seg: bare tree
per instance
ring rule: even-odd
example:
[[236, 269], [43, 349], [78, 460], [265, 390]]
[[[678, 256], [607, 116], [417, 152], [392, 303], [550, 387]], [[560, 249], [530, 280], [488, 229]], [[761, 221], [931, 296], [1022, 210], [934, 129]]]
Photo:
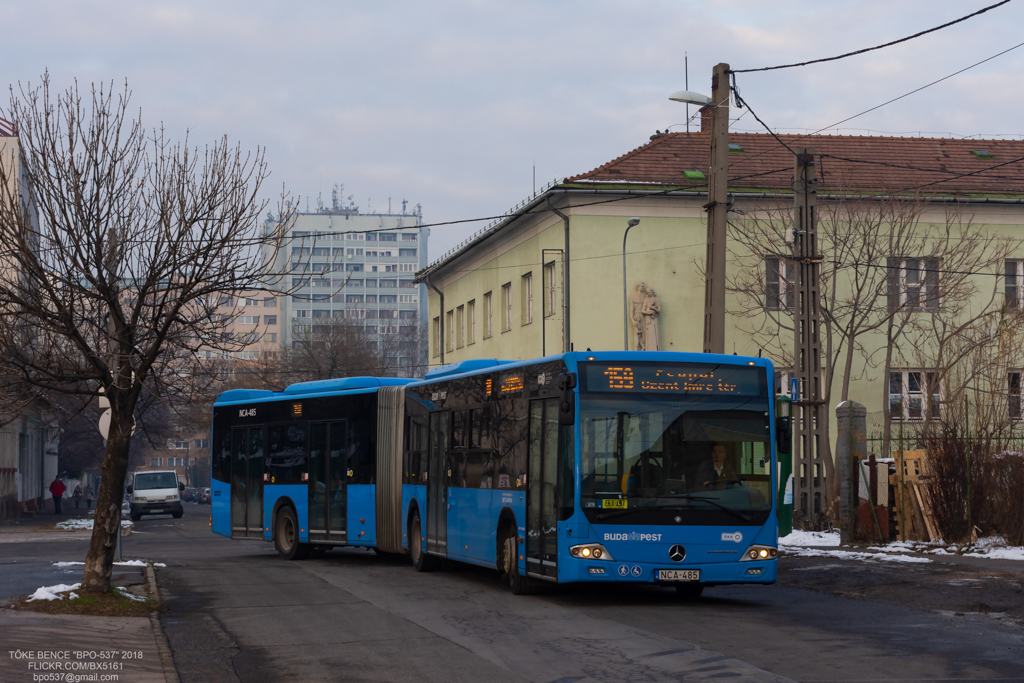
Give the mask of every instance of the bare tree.
[[39, 86], [12, 90], [8, 117], [17, 127], [23, 152], [23, 170], [41, 219], [35, 223], [15, 189], [10, 165], [0, 160], [0, 252], [15, 266], [0, 273], [0, 306], [6, 321], [0, 328], [0, 372], [15, 378], [24, 392], [69, 394], [91, 401], [103, 393], [110, 403], [111, 416], [93, 532], [82, 581], [85, 591], [108, 591], [123, 488], [131, 450], [133, 416], [145, 391], [169, 403], [203, 390], [211, 379], [197, 357], [200, 349], [238, 350], [242, 344], [222, 333], [233, 319], [216, 311], [222, 297], [278, 285], [267, 277], [266, 262], [257, 257], [261, 245], [271, 254], [280, 246], [285, 224], [265, 235], [258, 221], [265, 204], [258, 196], [268, 174], [261, 149], [250, 155], [222, 139], [200, 150], [169, 141], [162, 129], [147, 132], [139, 116], [129, 112], [130, 91], [98, 86], [83, 94], [76, 85], [60, 93], [52, 91], [47, 74]]
[[331, 317], [318, 324], [296, 326], [293, 332], [294, 347], [285, 351], [282, 361], [282, 371], [288, 383], [352, 376], [400, 376], [409, 369], [399, 365], [399, 359], [412, 348], [418, 348], [415, 335], [419, 334], [419, 327], [399, 328], [400, 332], [390, 333], [370, 331], [378, 328], [367, 328], [359, 323]]
[[[914, 196], [855, 197], [841, 195], [819, 205], [818, 241], [824, 260], [821, 269], [821, 286], [823, 397], [827, 405], [848, 400], [852, 381], [880, 364], [884, 372], [908, 362], [903, 357], [929, 352], [953, 362], [971, 349], [952, 343], [992, 315], [998, 300], [990, 290], [979, 308], [977, 281], [969, 274], [993, 268], [1008, 252], [1011, 242], [986, 235], [954, 208], [948, 209], [941, 224], [921, 223], [928, 200]], [[741, 318], [741, 330], [752, 337], [783, 367], [793, 367], [793, 270], [784, 236], [792, 226], [791, 206], [779, 204], [735, 212], [729, 223], [730, 254], [739, 267], [733, 269], [727, 285], [736, 303], [731, 312]], [[834, 514], [839, 490], [828, 443], [824, 457], [829, 484], [826, 511]], [[886, 410], [884, 436], [888, 440], [892, 417]], [[889, 386], [886, 378], [882, 388], [887, 406]]]

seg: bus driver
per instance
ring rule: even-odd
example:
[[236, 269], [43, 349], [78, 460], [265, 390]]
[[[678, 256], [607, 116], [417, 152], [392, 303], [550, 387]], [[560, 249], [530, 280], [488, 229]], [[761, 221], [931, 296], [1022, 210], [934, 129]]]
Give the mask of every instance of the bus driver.
[[725, 446], [719, 443], [713, 443], [710, 461], [706, 460], [699, 465], [695, 481], [700, 482], [705, 489], [721, 489], [728, 482], [738, 478], [735, 469], [726, 459]]

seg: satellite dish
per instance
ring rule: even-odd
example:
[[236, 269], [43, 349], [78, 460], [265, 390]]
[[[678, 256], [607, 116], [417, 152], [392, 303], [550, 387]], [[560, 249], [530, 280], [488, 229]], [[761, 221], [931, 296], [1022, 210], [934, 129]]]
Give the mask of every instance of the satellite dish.
[[[108, 439], [109, 429], [110, 431], [111, 411], [108, 407], [101, 415], [99, 419], [98, 426], [100, 432], [104, 440]], [[134, 417], [131, 431], [131, 435], [134, 435], [136, 430], [136, 421]]]

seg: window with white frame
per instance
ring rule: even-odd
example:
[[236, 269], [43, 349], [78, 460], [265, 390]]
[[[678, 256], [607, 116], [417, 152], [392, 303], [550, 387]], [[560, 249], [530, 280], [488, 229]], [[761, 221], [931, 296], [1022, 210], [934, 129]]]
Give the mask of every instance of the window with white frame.
[[465, 307], [461, 305], [456, 308], [457, 341], [457, 348], [461, 348], [465, 346]]
[[434, 349], [433, 357], [438, 357], [440, 352], [441, 346], [440, 323], [440, 317], [434, 317], [432, 321], [432, 337]]
[[939, 270], [941, 264], [938, 258], [911, 258], [907, 259], [889, 258], [887, 262], [888, 302], [891, 310], [934, 311], [939, 309], [941, 301]]
[[550, 262], [544, 266], [544, 308], [543, 315], [546, 317], [554, 315], [556, 311], [556, 262]]
[[483, 297], [485, 322], [484, 323], [484, 331], [483, 338], [491, 338], [493, 331], [493, 301], [492, 292], [486, 292]]
[[260, 316], [256, 315], [257, 316], [239, 316], [237, 320], [238, 324], [243, 325], [258, 325]]
[[163, 457], [150, 457], [150, 467], [163, 467]]
[[503, 324], [502, 331], [505, 332], [512, 330], [512, 301], [511, 282], [502, 286]]
[[1024, 310], [1024, 298], [1022, 290], [1024, 286], [1024, 260], [1016, 259], [1007, 259], [1005, 262], [1005, 299], [1007, 308], [1017, 310]]
[[[780, 370], [776, 369], [774, 373], [774, 386], [776, 395], [781, 396], [791, 397], [791, 381], [797, 377], [792, 370]], [[800, 398], [798, 389], [798, 399]]]
[[765, 307], [770, 310], [792, 310], [794, 306], [794, 268], [791, 260], [779, 257], [769, 257], [765, 259], [766, 266], [765, 281], [766, 285], [765, 298]]
[[1021, 371], [1017, 370], [1008, 372], [1008, 415], [1012, 420], [1021, 421], [1024, 417], [1022, 413]]
[[210, 447], [210, 443], [208, 438], [206, 439], [194, 439], [194, 449], [205, 449]]
[[475, 300], [471, 300], [466, 304], [467, 326], [467, 337], [466, 341], [467, 345], [475, 343]]
[[927, 419], [938, 419], [941, 415], [941, 382], [937, 372], [926, 370], [894, 370], [889, 372], [889, 411], [892, 419], [913, 422], [921, 422]]
[[245, 298], [245, 306], [250, 307], [259, 307], [260, 303], [259, 299]]
[[399, 295], [399, 303], [418, 303], [418, 295]]
[[532, 272], [522, 276], [521, 281], [521, 324], [526, 325], [532, 323], [532, 310], [533, 300], [532, 277]]
[[445, 323], [447, 341], [446, 346], [446, 351], [453, 351], [455, 343], [454, 311], [447, 311]]

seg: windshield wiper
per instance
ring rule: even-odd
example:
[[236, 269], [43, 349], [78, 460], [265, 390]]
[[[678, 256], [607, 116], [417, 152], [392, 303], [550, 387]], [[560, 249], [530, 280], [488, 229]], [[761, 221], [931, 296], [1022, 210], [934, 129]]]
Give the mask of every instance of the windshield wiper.
[[[659, 510], [675, 510], [692, 509], [688, 506], [668, 506], [648, 505], [625, 510], [619, 510], [606, 513], [598, 514], [597, 519], [601, 520], [613, 518], [642, 511]], [[674, 498], [680, 498], [708, 503], [745, 521], [751, 521], [751, 517], [730, 507], [721, 504], [716, 501], [701, 497], [692, 496], [691, 494], [678, 494], [670, 497]]]

